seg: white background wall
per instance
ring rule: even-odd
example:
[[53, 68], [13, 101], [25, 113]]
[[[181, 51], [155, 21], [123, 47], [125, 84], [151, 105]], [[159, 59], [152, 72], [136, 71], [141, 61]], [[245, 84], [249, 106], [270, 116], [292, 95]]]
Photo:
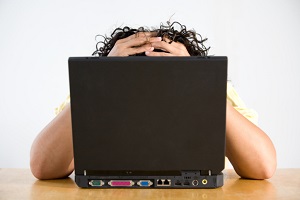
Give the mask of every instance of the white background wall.
[[54, 117], [54, 109], [65, 99], [69, 92], [67, 62], [69, 56], [89, 56], [95, 49], [95, 34], [110, 34], [113, 29], [119, 26], [128, 25], [136, 27], [141, 26], [158, 27], [161, 22], [166, 22], [175, 13], [171, 20], [177, 20], [200, 33], [209, 39], [206, 45], [211, 46], [210, 54], [229, 56], [229, 77], [233, 82], [236, 89], [249, 107], [254, 108], [260, 115], [260, 126], [270, 137], [276, 146], [278, 157], [278, 167], [282, 168], [291, 167], [300, 167], [300, 120], [298, 116], [300, 112], [300, 58], [300, 0], [254, 0], [248, 1], [234, 0], [228, 1], [216, 0], [206, 1], [198, 0], [182, 1], [176, 0], [162, 1], [154, 0], [150, 1], [122, 0], [101, 1], [61, 0], [44, 1], [36, 0], [23, 1], [19, 0], [0, 0], [0, 168], [13, 167], [28, 168], [30, 147], [32, 142], [41, 129]]

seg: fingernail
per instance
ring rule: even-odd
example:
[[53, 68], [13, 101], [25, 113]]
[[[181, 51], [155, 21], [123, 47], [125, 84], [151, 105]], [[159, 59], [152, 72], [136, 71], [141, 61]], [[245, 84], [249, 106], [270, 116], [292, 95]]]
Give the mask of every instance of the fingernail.
[[151, 37], [151, 42], [155, 42], [160, 41], [163, 39], [160, 37], [153, 37], [152, 39]]

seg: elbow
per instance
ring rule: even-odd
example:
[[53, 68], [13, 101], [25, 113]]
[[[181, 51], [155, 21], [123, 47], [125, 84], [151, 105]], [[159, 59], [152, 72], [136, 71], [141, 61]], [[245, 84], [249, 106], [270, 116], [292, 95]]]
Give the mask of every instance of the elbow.
[[276, 158], [274, 160], [270, 161], [271, 160], [263, 162], [262, 161], [261, 165], [255, 165], [257, 166], [248, 171], [243, 173], [243, 172], [238, 173], [242, 178], [258, 180], [262, 180], [269, 179], [273, 176], [275, 172], [277, 167], [277, 163]]
[[275, 150], [273, 154], [273, 155], [268, 154], [267, 156], [261, 157], [257, 160], [253, 160], [249, 163], [250, 162], [246, 163], [248, 164], [242, 163], [242, 165], [233, 165], [235, 170], [240, 177], [241, 175], [241, 178], [249, 179], [260, 180], [270, 179], [274, 174], [277, 168], [277, 160]]
[[57, 167], [53, 168], [53, 167], [50, 163], [45, 160], [42, 161], [36, 158], [31, 158], [30, 161], [30, 168], [33, 175], [35, 177], [40, 180], [44, 180], [55, 179], [65, 178], [69, 176], [73, 171], [73, 166], [68, 169], [63, 168], [61, 167]]
[[39, 154], [33, 150], [36, 150], [33, 147], [35, 146], [32, 146], [30, 153], [30, 169], [34, 177], [36, 177], [36, 178], [41, 180], [45, 179], [45, 173], [43, 169], [44, 169], [43, 164], [43, 163], [40, 158], [39, 160]]
[[259, 179], [270, 179], [274, 174], [277, 168], [277, 160], [276, 151], [274, 147], [273, 150], [273, 151], [267, 155], [265, 157], [261, 163], [262, 163], [260, 167], [259, 174], [258, 172], [259, 176], [256, 178]]
[[45, 166], [47, 165], [40, 162], [32, 160], [30, 162], [30, 168], [33, 175], [35, 177], [40, 180], [48, 180], [50, 179], [63, 178], [59, 176], [50, 171], [49, 167]]
[[236, 170], [237, 174], [242, 178], [246, 179], [261, 180], [270, 179], [274, 174], [276, 170], [276, 167], [267, 167], [263, 168], [260, 168], [256, 170], [257, 171], [251, 173], [247, 172], [243, 172]]
[[47, 179], [46, 173], [43, 166], [38, 162], [34, 159], [31, 158], [30, 163], [30, 168], [33, 175], [35, 177], [40, 180], [43, 180]]
[[254, 175], [253, 176], [245, 177], [243, 178], [248, 178], [257, 180], [261, 180], [270, 179], [274, 174], [276, 170], [276, 168], [269, 168], [271, 167], [263, 169], [262, 169]]
[[257, 178], [258, 179], [270, 179], [274, 174], [276, 170], [277, 166], [277, 164], [276, 159], [271, 163], [266, 163], [265, 166], [262, 166], [262, 169], [261, 169], [259, 174]]
[[34, 177], [40, 180], [42, 180], [46, 178], [44, 177], [42, 171], [36, 167], [35, 167], [30, 164], [30, 168], [32, 173]]
[[40, 180], [42, 180], [51, 179], [49, 166], [49, 162], [46, 161], [49, 159], [46, 159], [38, 153], [37, 153], [32, 150], [31, 149], [30, 160], [30, 168], [33, 175], [35, 177]]
[[257, 163], [252, 167], [253, 177], [250, 177], [250, 178], [259, 180], [270, 179], [274, 174], [277, 168], [277, 157], [275, 148], [272, 142], [268, 149], [263, 150], [262, 149], [258, 155], [257, 153], [257, 159], [255, 163]]

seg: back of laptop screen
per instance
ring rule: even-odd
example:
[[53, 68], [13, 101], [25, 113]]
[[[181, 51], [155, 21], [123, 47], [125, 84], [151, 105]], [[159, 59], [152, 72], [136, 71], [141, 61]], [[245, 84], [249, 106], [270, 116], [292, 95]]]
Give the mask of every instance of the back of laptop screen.
[[227, 59], [181, 58], [107, 58], [85, 59], [69, 59], [72, 122], [75, 165], [76, 174], [83, 174], [85, 170], [103, 172], [118, 172], [127, 171], [148, 173], [208, 169], [214, 174], [220, 173], [224, 167], [226, 94], [227, 64]]

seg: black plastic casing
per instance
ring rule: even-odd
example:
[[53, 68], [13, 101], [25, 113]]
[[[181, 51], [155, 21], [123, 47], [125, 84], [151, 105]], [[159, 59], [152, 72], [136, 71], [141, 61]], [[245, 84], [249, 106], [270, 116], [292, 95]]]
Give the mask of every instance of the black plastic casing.
[[201, 176], [200, 171], [209, 171], [210, 176], [214, 176], [211, 182], [210, 188], [222, 186], [225, 152], [226, 98], [227, 70], [227, 57], [99, 57], [85, 57], [81, 58], [69, 58], [70, 91], [76, 183], [81, 187], [89, 187], [87, 181], [98, 177], [104, 180], [115, 178], [123, 179], [140, 180], [148, 177], [154, 180], [161, 178], [170, 178], [173, 182], [181, 176], [183, 171], [198, 173], [197, 178], [201, 181], [205, 176]]

